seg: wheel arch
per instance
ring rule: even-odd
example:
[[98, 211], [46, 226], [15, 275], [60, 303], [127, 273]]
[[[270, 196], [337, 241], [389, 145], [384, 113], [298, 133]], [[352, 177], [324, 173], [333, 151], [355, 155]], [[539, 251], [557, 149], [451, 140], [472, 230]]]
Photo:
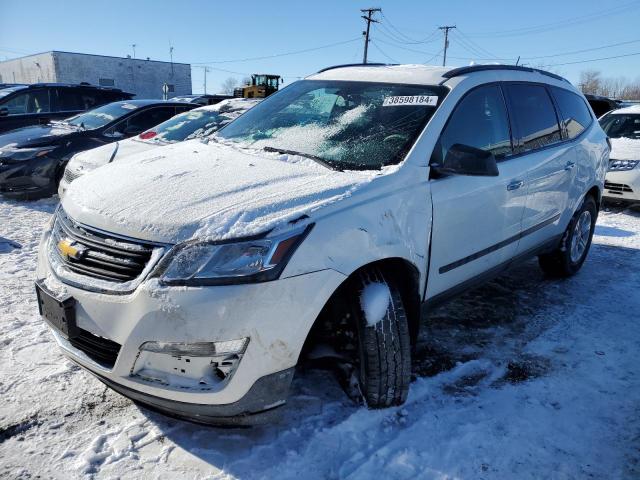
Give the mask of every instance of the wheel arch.
[[362, 271], [376, 266], [384, 277], [392, 279], [395, 285], [399, 288], [409, 323], [409, 330], [412, 346], [416, 341], [419, 333], [420, 321], [420, 272], [417, 266], [405, 258], [397, 257], [391, 257], [370, 262], [360, 266], [351, 272], [347, 277], [333, 292], [329, 297], [307, 333], [304, 350], [313, 334], [315, 328], [329, 315], [333, 313], [336, 305], [346, 301], [345, 297], [351, 287]]

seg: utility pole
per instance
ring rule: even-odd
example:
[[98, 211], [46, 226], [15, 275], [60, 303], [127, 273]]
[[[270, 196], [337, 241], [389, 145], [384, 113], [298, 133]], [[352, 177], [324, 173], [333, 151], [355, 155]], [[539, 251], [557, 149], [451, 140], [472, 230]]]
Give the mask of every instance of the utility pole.
[[210, 70], [210, 68], [206, 66], [195, 66], [195, 68], [202, 68], [204, 72], [204, 94], [207, 94], [207, 72], [211, 71]]
[[365, 38], [364, 45], [364, 49], [363, 64], [367, 64], [368, 50], [369, 39], [370, 33], [370, 27], [371, 23], [379, 23], [378, 21], [372, 18], [373, 13], [377, 12], [381, 12], [381, 8], [368, 8], [366, 9], [361, 9], [361, 12], [367, 14], [361, 16], [367, 23], [366, 30], [363, 34]]
[[173, 54], [172, 56], [174, 48], [173, 46], [170, 46], [169, 51], [170, 55], [171, 67], [171, 77], [175, 76], [174, 75]]
[[135, 51], [137, 44], [132, 44], [131, 47], [132, 45], [133, 53], [133, 57], [135, 60], [136, 56], [136, 52]]
[[444, 30], [445, 34], [444, 39], [444, 51], [443, 62], [443, 66], [446, 66], [446, 60], [447, 52], [449, 44], [448, 38], [449, 30], [454, 29], [457, 27], [454, 25], [452, 26], [440, 26], [439, 28], [440, 30]]

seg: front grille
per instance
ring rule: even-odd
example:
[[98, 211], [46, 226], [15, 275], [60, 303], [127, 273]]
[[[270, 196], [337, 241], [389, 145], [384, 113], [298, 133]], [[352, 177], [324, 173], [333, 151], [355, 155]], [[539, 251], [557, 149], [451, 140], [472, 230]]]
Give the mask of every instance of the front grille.
[[633, 191], [630, 186], [629, 186], [625, 184], [609, 182], [610, 181], [605, 181], [605, 188], [610, 192], [608, 193], [620, 194], [620, 195], [624, 193], [633, 193]]
[[77, 171], [71, 170], [67, 168], [64, 172], [64, 180], [68, 183], [70, 183], [82, 175], [79, 171]]
[[83, 352], [94, 361], [107, 368], [112, 369], [119, 353], [121, 346], [117, 343], [108, 339], [94, 335], [87, 331], [79, 328], [79, 335], [69, 339], [72, 346]]
[[[59, 208], [52, 234], [51, 243], [51, 255], [66, 269], [78, 275], [120, 284], [134, 280], [141, 276], [150, 260], [154, 249], [154, 245], [121, 238], [83, 226], [72, 220], [63, 210]], [[78, 253], [74, 256], [61, 254], [60, 245], [62, 241], [71, 246]]]

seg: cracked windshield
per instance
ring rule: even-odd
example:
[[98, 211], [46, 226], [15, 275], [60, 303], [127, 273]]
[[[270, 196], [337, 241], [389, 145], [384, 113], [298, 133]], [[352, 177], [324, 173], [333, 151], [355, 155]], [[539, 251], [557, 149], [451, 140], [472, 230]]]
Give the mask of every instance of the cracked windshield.
[[291, 154], [297, 154], [318, 160], [332, 168], [350, 170], [370, 170], [401, 162], [432, 115], [445, 92], [442, 87], [363, 82], [310, 80], [297, 82], [257, 106], [218, 133], [220, 137], [249, 147]]

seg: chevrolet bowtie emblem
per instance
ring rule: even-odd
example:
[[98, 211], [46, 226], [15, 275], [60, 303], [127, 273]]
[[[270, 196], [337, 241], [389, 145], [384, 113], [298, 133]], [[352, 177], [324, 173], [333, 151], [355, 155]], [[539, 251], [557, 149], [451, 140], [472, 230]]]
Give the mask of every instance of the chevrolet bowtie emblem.
[[58, 242], [58, 249], [63, 258], [67, 259], [72, 258], [70, 259], [78, 260], [82, 258], [82, 257], [88, 249], [82, 245], [79, 244], [68, 238], [64, 238]]

